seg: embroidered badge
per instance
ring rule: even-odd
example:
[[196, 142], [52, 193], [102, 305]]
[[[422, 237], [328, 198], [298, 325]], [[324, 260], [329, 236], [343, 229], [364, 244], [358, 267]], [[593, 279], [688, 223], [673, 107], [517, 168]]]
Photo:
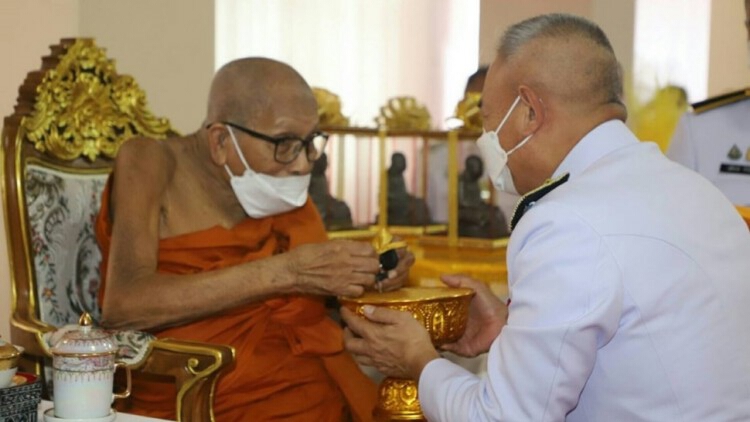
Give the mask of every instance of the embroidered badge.
[[746, 152], [745, 156], [745, 160], [748, 161], [750, 161], [750, 147], [749, 147]]
[[741, 151], [735, 143], [729, 151], [727, 155], [728, 158], [732, 160], [737, 160], [741, 158], [742, 157], [742, 153]]

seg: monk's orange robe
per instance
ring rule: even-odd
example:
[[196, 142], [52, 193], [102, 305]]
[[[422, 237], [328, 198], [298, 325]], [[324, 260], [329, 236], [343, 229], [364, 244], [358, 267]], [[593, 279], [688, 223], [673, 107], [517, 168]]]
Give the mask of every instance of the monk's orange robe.
[[[283, 296], [248, 305], [192, 323], [155, 332], [155, 336], [231, 345], [236, 348], [236, 365], [218, 381], [214, 409], [217, 421], [342, 421], [350, 416], [359, 421], [370, 420], [376, 401], [376, 386], [360, 370], [349, 354], [343, 350], [342, 330], [327, 314], [322, 298], [305, 296]], [[159, 242], [158, 273], [189, 274], [214, 270], [268, 257], [294, 248], [300, 245], [325, 241], [327, 236], [320, 217], [309, 199], [304, 207], [276, 216], [258, 220], [249, 218], [229, 229], [218, 226], [192, 233], [164, 239]], [[172, 382], [140, 376], [133, 380], [132, 399], [126, 411], [156, 417], [174, 419], [176, 391]], [[96, 232], [103, 255], [102, 274], [106, 274], [111, 236], [111, 223], [109, 219], [109, 188], [103, 192], [102, 206], [96, 224]], [[106, 286], [103, 276], [100, 295]]]

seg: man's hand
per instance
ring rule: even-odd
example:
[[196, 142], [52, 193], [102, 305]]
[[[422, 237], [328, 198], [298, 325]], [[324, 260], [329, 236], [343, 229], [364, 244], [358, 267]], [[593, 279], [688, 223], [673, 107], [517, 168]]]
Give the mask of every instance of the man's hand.
[[506, 305], [482, 282], [463, 275], [444, 275], [440, 277], [447, 286], [455, 287], [472, 288], [476, 293], [470, 305], [469, 315], [466, 329], [464, 334], [457, 342], [443, 345], [442, 349], [467, 357], [473, 357], [488, 351], [491, 345], [507, 321], [508, 310]]
[[301, 293], [311, 294], [356, 297], [362, 295], [365, 289], [373, 285], [379, 270], [378, 256], [372, 246], [367, 243], [345, 240], [334, 240], [322, 243], [303, 245], [289, 252], [287, 258], [288, 267], [295, 279], [295, 290]]
[[409, 312], [392, 310], [387, 308], [365, 305], [364, 312], [366, 319], [362, 318], [345, 308], [341, 308], [341, 315], [347, 326], [344, 335], [345, 348], [351, 353], [360, 364], [374, 367], [381, 372], [389, 376], [418, 380], [423, 369], [430, 361], [439, 357], [426, 330]]
[[413, 253], [405, 248], [396, 249], [398, 256], [398, 264], [396, 268], [389, 271], [387, 278], [379, 282], [381, 291], [383, 292], [396, 290], [402, 287], [408, 279], [409, 270], [415, 261]]

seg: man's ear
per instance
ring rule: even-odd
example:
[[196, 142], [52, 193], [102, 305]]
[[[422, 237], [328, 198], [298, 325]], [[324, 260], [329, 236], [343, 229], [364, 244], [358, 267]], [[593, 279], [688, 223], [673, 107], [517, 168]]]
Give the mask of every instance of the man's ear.
[[225, 166], [227, 159], [227, 154], [230, 142], [228, 139], [229, 135], [227, 131], [222, 125], [213, 124], [206, 127], [206, 134], [208, 142], [208, 145], [212, 160], [219, 166]]
[[528, 112], [525, 119], [524, 135], [529, 135], [534, 133], [543, 125], [546, 118], [546, 111], [545, 106], [541, 99], [534, 90], [527, 86], [523, 85], [519, 87], [519, 93], [521, 100], [528, 108]]

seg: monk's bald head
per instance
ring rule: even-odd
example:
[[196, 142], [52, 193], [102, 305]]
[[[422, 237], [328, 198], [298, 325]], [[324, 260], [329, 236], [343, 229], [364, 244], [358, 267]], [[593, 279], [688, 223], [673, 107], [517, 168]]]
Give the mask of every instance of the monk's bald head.
[[621, 69], [610, 43], [603, 31], [595, 24], [587, 20], [576, 16], [563, 14], [550, 14], [531, 18], [510, 27], [503, 36], [498, 51], [498, 57], [510, 70], [508, 83], [514, 86], [524, 84], [538, 90], [544, 96], [553, 98], [566, 106], [582, 109], [594, 108], [606, 104], [622, 104], [623, 86]]
[[298, 111], [317, 113], [317, 104], [309, 86], [299, 73], [285, 63], [265, 58], [244, 58], [230, 62], [219, 69], [214, 78], [210, 89], [206, 122], [229, 121], [248, 124], [267, 115], [278, 115], [288, 110], [291, 105]]

